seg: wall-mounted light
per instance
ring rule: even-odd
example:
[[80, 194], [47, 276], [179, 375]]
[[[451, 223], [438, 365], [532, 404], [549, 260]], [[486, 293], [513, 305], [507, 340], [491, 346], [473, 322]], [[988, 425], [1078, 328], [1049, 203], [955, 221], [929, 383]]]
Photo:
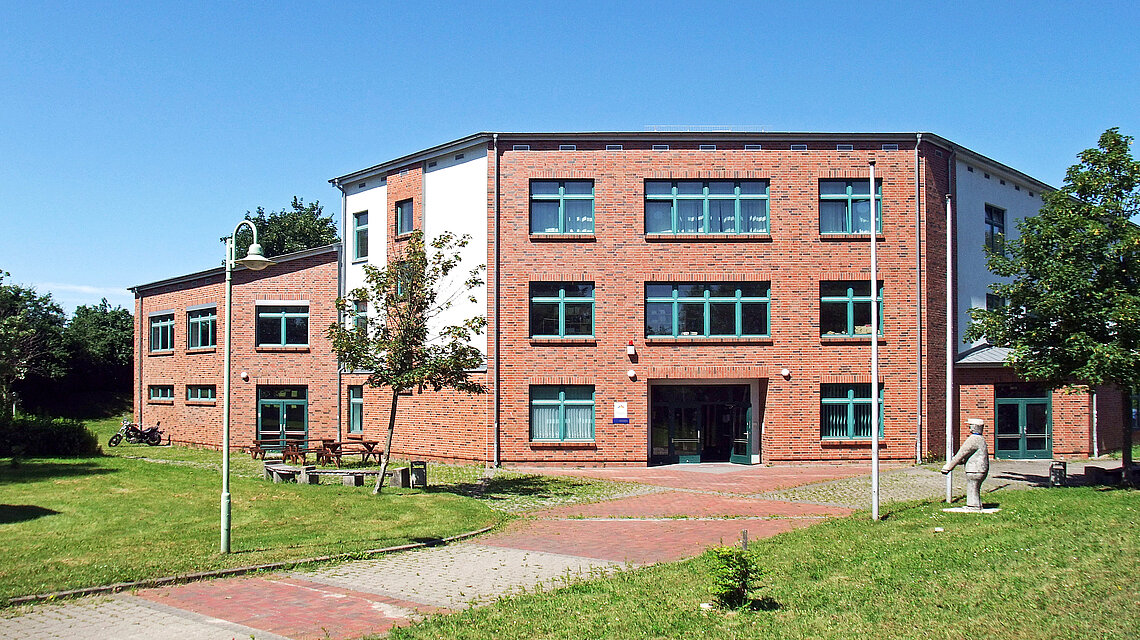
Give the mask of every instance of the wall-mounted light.
[[245, 371], [242, 371], [240, 375], [241, 379], [244, 381], [248, 382], [249, 380], [249, 373]]
[[635, 371], [631, 369], [626, 372], [626, 373], [630, 380], [636, 380], [637, 375]]
[[791, 373], [790, 369], [786, 368], [782, 368], [780, 371], [780, 375], [785, 379], [789, 379], [791, 375]]

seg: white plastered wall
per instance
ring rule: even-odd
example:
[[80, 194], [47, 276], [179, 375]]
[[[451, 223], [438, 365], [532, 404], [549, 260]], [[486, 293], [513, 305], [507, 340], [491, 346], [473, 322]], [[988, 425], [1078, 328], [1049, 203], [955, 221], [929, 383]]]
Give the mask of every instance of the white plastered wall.
[[[344, 257], [344, 294], [349, 294], [352, 290], [365, 285], [362, 266], [367, 263], [382, 267], [386, 264], [386, 255], [387, 183], [382, 177], [376, 176], [355, 181], [345, 186]], [[368, 257], [357, 260], [352, 259], [356, 254], [354, 223], [354, 214], [367, 210], [369, 217]]]
[[1019, 236], [1017, 222], [1029, 216], [1036, 215], [1042, 205], [1041, 195], [1037, 188], [1015, 178], [998, 173], [982, 164], [974, 164], [959, 158], [956, 164], [956, 200], [955, 204], [957, 257], [955, 268], [958, 283], [956, 307], [958, 328], [957, 337], [957, 352], [962, 352], [979, 343], [962, 342], [970, 322], [969, 308], [985, 308], [990, 284], [1003, 280], [988, 270], [984, 248], [985, 238], [985, 205], [989, 204], [1005, 210], [1005, 236], [1007, 242]]

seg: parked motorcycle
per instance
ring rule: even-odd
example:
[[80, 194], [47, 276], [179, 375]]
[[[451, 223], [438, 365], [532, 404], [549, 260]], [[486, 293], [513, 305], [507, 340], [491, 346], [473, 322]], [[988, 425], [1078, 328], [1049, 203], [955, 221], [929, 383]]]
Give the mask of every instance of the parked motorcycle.
[[144, 443], [150, 446], [155, 446], [161, 444], [163, 432], [159, 428], [160, 422], [151, 427], [143, 429], [140, 425], [133, 423], [129, 420], [123, 420], [119, 431], [112, 435], [108, 442], [109, 446], [114, 447], [118, 445], [125, 438], [129, 443], [136, 444]]

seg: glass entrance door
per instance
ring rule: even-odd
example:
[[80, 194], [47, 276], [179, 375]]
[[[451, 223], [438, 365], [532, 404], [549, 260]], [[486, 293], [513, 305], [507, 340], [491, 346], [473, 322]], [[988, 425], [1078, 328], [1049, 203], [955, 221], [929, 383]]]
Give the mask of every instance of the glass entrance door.
[[651, 388], [651, 419], [650, 440], [651, 462], [660, 464], [723, 461], [751, 463], [751, 392], [749, 385], [658, 385]]
[[996, 402], [995, 456], [1001, 458], [1017, 458], [1032, 459], [1051, 458], [1051, 409], [1048, 397], [1019, 398], [999, 397]]
[[258, 388], [258, 438], [264, 440], [269, 439], [281, 441], [304, 441], [307, 436], [307, 387], [262, 386]]

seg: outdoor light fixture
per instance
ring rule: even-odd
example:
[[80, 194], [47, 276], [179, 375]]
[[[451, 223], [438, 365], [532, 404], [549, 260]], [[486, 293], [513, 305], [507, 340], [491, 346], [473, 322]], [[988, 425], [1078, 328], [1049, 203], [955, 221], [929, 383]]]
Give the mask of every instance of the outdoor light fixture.
[[791, 373], [790, 369], [786, 368], [782, 368], [780, 371], [780, 375], [784, 378], [786, 379], [790, 378]]
[[248, 382], [249, 378], [249, 376], [248, 372], [244, 371], [242, 371], [240, 375], [241, 379], [244, 381]]
[[[233, 234], [226, 239], [225, 280], [225, 316], [224, 339], [223, 400], [222, 485], [220, 506], [221, 516], [221, 538], [220, 547], [221, 553], [230, 553], [231, 500], [229, 483], [230, 449], [230, 396], [232, 324], [232, 275], [235, 264], [240, 264], [252, 270], [258, 271], [276, 263], [263, 255], [261, 246], [257, 241], [257, 229], [250, 220], [242, 220], [234, 229]], [[237, 232], [243, 225], [247, 225], [253, 233], [253, 243], [249, 246], [246, 257], [240, 260], [235, 259], [235, 241]], [[248, 373], [243, 371], [241, 375], [243, 381], [248, 381]]]
[[635, 371], [631, 369], [626, 372], [626, 373], [630, 380], [636, 380], [637, 375]]

